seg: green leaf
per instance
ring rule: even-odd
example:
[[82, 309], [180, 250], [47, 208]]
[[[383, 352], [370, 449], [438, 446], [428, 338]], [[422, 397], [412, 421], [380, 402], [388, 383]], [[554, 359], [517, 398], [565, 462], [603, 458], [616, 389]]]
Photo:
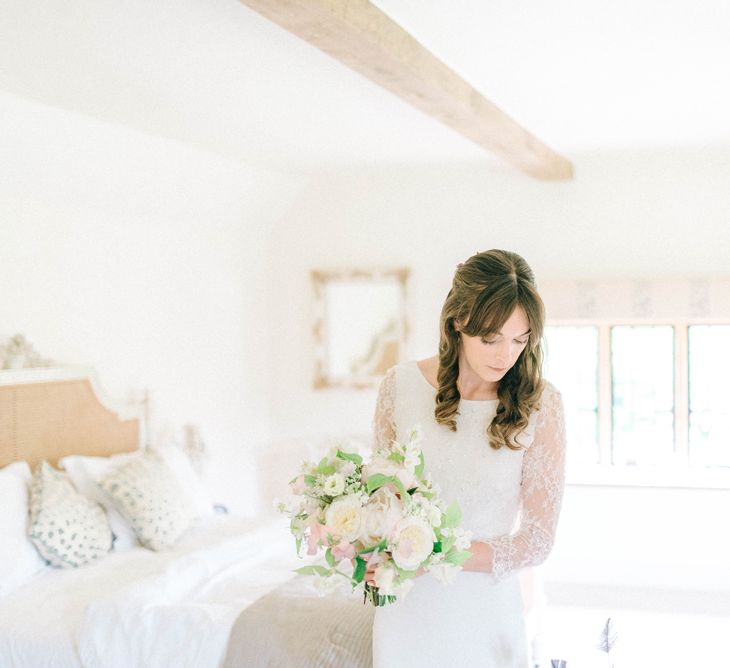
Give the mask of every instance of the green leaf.
[[407, 493], [403, 484], [397, 476], [389, 476], [389, 482], [393, 482], [401, 494], [401, 499], [406, 499]]
[[368, 494], [370, 494], [388, 482], [388, 477], [383, 474], [378, 473], [372, 475], [367, 479], [366, 486], [366, 490]]
[[329, 463], [329, 459], [325, 455], [322, 459], [315, 470], [315, 473], [325, 475], [329, 475], [335, 472], [335, 468], [334, 465]]
[[295, 572], [305, 575], [319, 575], [325, 577], [330, 575], [331, 571], [326, 568], [322, 566], [316, 565], [310, 565], [295, 569]]
[[297, 537], [296, 540], [296, 551], [297, 555], [299, 555], [301, 547], [302, 539], [301, 537]]
[[376, 550], [381, 551], [385, 550], [387, 547], [387, 541], [384, 537], [378, 544], [365, 549], [361, 550], [357, 553], [358, 555], [365, 554], [376, 551]]
[[424, 457], [422, 451], [419, 455], [419, 463], [415, 468], [415, 473], [418, 478], [422, 478], [424, 470]]
[[461, 520], [461, 511], [458, 502], [454, 501], [447, 507], [442, 520], [442, 527], [455, 528]]
[[403, 463], [405, 459], [404, 455], [394, 451], [393, 451], [388, 455], [387, 459], [395, 462], [399, 464]]
[[363, 581], [367, 568], [366, 562], [360, 557], [356, 555], [356, 566], [353, 573], [352, 577], [353, 581], [359, 583]]
[[404, 570], [397, 566], [394, 567], [396, 571], [402, 580], [408, 579], [414, 577], [416, 574], [418, 569], [414, 570]]
[[377, 473], [379, 474], [374, 474], [368, 478], [366, 485], [366, 490], [368, 494], [370, 494], [386, 484], [390, 483], [394, 484], [400, 493], [403, 500], [406, 497], [407, 493], [403, 484], [397, 476], [386, 476], [383, 474]]
[[454, 549], [445, 555], [445, 561], [454, 565], [460, 566], [469, 559], [473, 554], [469, 551], [462, 551]]
[[316, 476], [311, 474], [307, 474], [304, 476], [304, 480], [306, 484], [312, 486], [316, 484]]
[[438, 541], [433, 543], [433, 552], [436, 553], [440, 553], [442, 550], [442, 545], [441, 541]]
[[453, 547], [456, 541], [456, 537], [451, 536], [450, 537], [442, 538], [440, 542], [441, 542], [441, 551], [445, 554], [449, 552]]
[[331, 567], [335, 567], [336, 565], [336, 561], [334, 556], [330, 548], [328, 548], [325, 553], [325, 557], [327, 562]]
[[338, 449], [337, 453], [337, 457], [344, 460], [353, 462], [354, 464], [358, 465], [362, 464], [362, 458], [359, 454], [353, 453], [347, 453], [343, 452]]

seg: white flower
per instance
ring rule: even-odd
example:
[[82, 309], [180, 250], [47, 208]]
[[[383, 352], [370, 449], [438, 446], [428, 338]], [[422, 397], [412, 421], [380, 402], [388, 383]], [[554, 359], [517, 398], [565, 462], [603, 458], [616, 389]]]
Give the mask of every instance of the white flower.
[[458, 572], [462, 570], [462, 566], [455, 566], [449, 563], [443, 562], [431, 566], [427, 568], [428, 572], [433, 575], [436, 579], [444, 584], [449, 584], [453, 582]]
[[456, 539], [454, 545], [457, 550], [468, 550], [471, 544], [472, 531], [468, 531], [460, 528], [453, 529], [453, 534]]
[[335, 473], [326, 477], [323, 484], [324, 493], [332, 497], [339, 496], [343, 492], [345, 484], [345, 480], [343, 475], [339, 473]]
[[403, 516], [402, 503], [392, 491], [385, 487], [381, 487], [372, 494], [364, 508], [364, 516], [360, 539], [366, 547], [379, 543], [384, 537], [388, 536]]
[[414, 469], [420, 462], [420, 450], [416, 449], [407, 449], [405, 455], [403, 464], [406, 468], [410, 469]]
[[363, 518], [363, 510], [359, 495], [345, 495], [334, 500], [325, 511], [325, 520], [327, 528], [336, 536], [343, 540], [352, 541], [356, 539], [360, 532]]
[[319, 576], [314, 578], [313, 585], [319, 597], [327, 596], [337, 590], [340, 584], [339, 579], [334, 576], [323, 577]]
[[416, 424], [411, 427], [408, 433], [408, 439], [409, 443], [414, 445], [422, 441], [423, 437], [423, 432], [422, 428], [420, 424]]
[[274, 499], [274, 506], [278, 511], [291, 517], [297, 514], [303, 510], [304, 506], [302, 497], [296, 495], [288, 494], [283, 499], [277, 498]]
[[433, 553], [429, 559], [428, 566], [427, 564], [427, 569], [430, 569], [430, 567], [438, 564], [444, 561], [445, 557], [443, 551], [438, 553]]
[[428, 510], [428, 520], [432, 527], [438, 527], [441, 525], [442, 517], [442, 513], [440, 509], [435, 505], [431, 505]]
[[375, 585], [378, 589], [379, 595], [395, 595], [394, 586], [394, 582], [396, 573], [394, 569], [386, 564], [380, 564], [375, 568], [374, 575]]
[[355, 463], [349, 460], [343, 460], [338, 458], [336, 466], [340, 474], [346, 478], [351, 476], [355, 472], [356, 468]]
[[421, 563], [432, 553], [435, 536], [432, 528], [423, 519], [411, 516], [403, 519], [395, 527], [391, 550], [393, 559], [398, 566], [405, 570], [416, 570]]

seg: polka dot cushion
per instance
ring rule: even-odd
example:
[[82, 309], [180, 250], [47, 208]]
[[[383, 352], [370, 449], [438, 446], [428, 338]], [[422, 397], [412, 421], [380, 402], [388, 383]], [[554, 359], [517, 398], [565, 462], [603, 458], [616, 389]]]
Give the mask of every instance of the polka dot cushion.
[[148, 451], [141, 456], [121, 466], [113, 473], [99, 480], [97, 484], [109, 495], [117, 508], [133, 528], [140, 543], [144, 546], [157, 551], [171, 548], [183, 532], [189, 527], [196, 515], [195, 510], [187, 493], [178, 483], [174, 474], [159, 455], [152, 451]]
[[28, 535], [40, 554], [54, 566], [61, 568], [76, 568], [105, 556], [112, 547], [112, 535], [103, 508], [77, 492], [66, 476], [52, 467], [43, 460], [37, 468], [30, 482]]

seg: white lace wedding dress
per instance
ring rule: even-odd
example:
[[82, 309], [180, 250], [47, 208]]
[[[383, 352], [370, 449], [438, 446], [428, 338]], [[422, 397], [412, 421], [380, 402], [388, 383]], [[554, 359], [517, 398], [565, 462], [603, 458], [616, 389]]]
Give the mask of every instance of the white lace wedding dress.
[[527, 450], [491, 449], [486, 440], [485, 428], [497, 412], [498, 400], [460, 400], [456, 433], [437, 423], [434, 417], [435, 391], [414, 360], [391, 367], [381, 384], [373, 423], [376, 447], [387, 446], [392, 439], [404, 439], [406, 431], [417, 422], [422, 426], [425, 463], [446, 502], [458, 501], [462, 510], [462, 527], [473, 531], [472, 540], [489, 543], [494, 553], [493, 573], [461, 571], [452, 584], [444, 585], [428, 573], [419, 577], [405, 599], [376, 609], [373, 628], [373, 668], [464, 666], [487, 668], [527, 668], [528, 655], [522, 599], [517, 574], [518, 569], [543, 562], [552, 547], [564, 489], [565, 436], [562, 394], [548, 382], [539, 409], [532, 413], [528, 426], [516, 440], [529, 446]]

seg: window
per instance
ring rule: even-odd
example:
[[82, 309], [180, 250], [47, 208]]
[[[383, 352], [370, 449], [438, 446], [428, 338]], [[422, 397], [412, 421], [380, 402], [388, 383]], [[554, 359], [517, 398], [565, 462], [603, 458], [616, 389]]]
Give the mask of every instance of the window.
[[663, 484], [658, 480], [671, 480], [670, 485], [684, 485], [689, 480], [718, 480], [712, 486], [725, 487], [730, 485], [730, 337], [730, 324], [701, 322], [557, 322], [546, 327], [544, 341], [544, 375], [561, 390], [565, 402], [568, 446], [567, 458], [569, 477], [576, 482], [618, 482], [630, 480], [640, 484]]
[[694, 466], [715, 466], [730, 467], [730, 393], [727, 388], [730, 381], [730, 326], [692, 325], [689, 329], [688, 345], [689, 357], [689, 445], [690, 463]]
[[674, 456], [674, 375], [673, 328], [669, 326], [623, 326], [611, 326], [612, 420], [611, 463], [629, 466], [670, 463]]

